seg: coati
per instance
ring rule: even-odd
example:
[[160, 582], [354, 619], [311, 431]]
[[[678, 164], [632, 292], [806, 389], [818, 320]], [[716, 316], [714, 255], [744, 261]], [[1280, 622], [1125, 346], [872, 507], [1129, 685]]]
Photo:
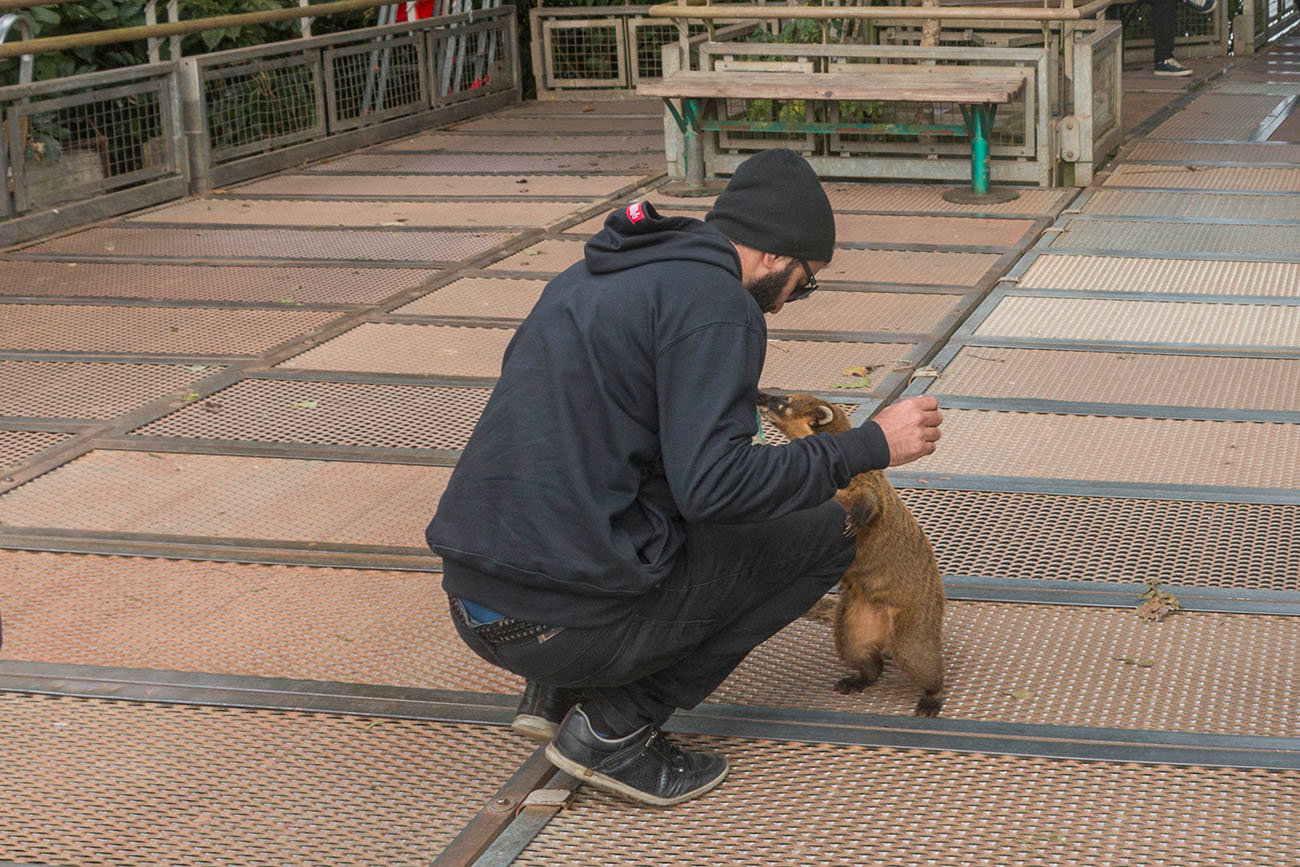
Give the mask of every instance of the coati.
[[[856, 673], [839, 680], [835, 689], [842, 694], [859, 692], [877, 680], [883, 668], [883, 654], [889, 653], [924, 694], [914, 709], [917, 716], [936, 716], [942, 706], [944, 677], [941, 639], [945, 592], [933, 551], [922, 529], [882, 471], [857, 474], [835, 497], [846, 510], [845, 534], [857, 536], [857, 555], [841, 582], [842, 587], [832, 619], [837, 653]], [[759, 393], [758, 402], [766, 417], [790, 440], [821, 433], [835, 434], [849, 429], [852, 423], [842, 409], [808, 394], [777, 396]], [[820, 603], [812, 611], [814, 617], [826, 607]]]

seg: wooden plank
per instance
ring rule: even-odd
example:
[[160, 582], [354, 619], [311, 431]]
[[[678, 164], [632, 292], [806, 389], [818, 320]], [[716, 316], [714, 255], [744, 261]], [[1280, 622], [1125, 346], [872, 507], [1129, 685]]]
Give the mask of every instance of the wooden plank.
[[659, 81], [641, 83], [637, 89], [638, 94], [666, 97], [864, 100], [976, 103], [1008, 103], [1024, 89], [1025, 75], [1018, 69], [983, 67], [926, 67], [922, 69], [880, 66], [853, 73], [804, 73], [679, 71]]

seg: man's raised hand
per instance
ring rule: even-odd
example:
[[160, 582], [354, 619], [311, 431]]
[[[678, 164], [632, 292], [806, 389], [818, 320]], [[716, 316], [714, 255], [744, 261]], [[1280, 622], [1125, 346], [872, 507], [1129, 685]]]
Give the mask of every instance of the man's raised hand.
[[940, 426], [944, 417], [938, 408], [938, 400], [932, 396], [919, 396], [894, 403], [879, 412], [873, 419], [881, 428], [889, 445], [891, 466], [906, 464], [934, 452], [941, 435]]

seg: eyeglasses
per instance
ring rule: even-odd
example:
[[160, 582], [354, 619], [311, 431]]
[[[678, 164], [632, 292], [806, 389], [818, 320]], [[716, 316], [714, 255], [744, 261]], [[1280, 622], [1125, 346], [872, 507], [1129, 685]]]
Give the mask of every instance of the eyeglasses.
[[793, 290], [786, 300], [787, 303], [805, 298], [818, 289], [819, 285], [807, 261], [803, 259], [798, 259], [807, 277], [807, 281], [801, 286]]

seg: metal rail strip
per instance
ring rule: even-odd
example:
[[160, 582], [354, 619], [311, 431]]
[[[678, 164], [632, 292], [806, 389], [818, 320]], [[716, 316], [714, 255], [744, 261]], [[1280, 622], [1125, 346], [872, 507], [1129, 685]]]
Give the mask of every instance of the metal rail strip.
[[[1105, 761], [1248, 768], [1300, 769], [1300, 738], [1033, 724], [714, 704], [703, 704], [692, 710], [676, 712], [664, 728], [675, 732], [828, 744], [843, 744]], [[516, 696], [358, 684], [79, 665], [0, 661], [0, 691], [87, 698], [331, 713], [433, 721], [507, 725], [513, 717]]]

